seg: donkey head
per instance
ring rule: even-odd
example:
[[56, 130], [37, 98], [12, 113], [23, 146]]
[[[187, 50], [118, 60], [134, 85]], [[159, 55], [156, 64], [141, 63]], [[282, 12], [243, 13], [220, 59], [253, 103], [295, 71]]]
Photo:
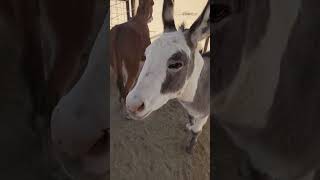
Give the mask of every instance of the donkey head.
[[128, 95], [126, 99], [126, 104], [129, 115], [134, 119], [142, 119], [165, 104], [170, 99], [178, 98], [183, 95], [186, 88], [195, 71], [201, 71], [203, 64], [203, 59], [197, 50], [196, 50], [198, 42], [206, 38], [210, 33], [210, 22], [209, 24], [210, 6], [208, 1], [203, 11], [197, 20], [192, 25], [190, 29], [186, 30], [177, 30], [175, 26], [173, 15], [173, 0], [164, 0], [162, 16], [164, 28], [164, 33], [156, 40], [148, 46], [145, 52], [146, 60], [139, 76], [136, 84], [132, 90]]
[[138, 17], [142, 19], [143, 21], [148, 23], [152, 21], [153, 19], [153, 15], [152, 17], [153, 12], [153, 8], [154, 2], [153, 0], [139, 0], [139, 5], [137, 11], [136, 17]]

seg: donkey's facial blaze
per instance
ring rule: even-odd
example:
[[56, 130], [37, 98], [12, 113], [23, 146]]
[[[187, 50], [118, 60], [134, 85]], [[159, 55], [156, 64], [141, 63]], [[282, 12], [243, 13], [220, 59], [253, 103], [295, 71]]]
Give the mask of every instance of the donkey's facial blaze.
[[165, 33], [152, 43], [145, 51], [146, 59], [145, 63], [138, 78], [137, 82], [133, 89], [129, 93], [126, 99], [126, 103], [129, 116], [134, 119], [142, 119], [149, 115], [152, 112], [160, 108], [170, 100], [178, 97], [183, 90], [189, 77], [193, 70], [193, 64], [192, 52], [186, 41], [184, 32], [178, 31]]

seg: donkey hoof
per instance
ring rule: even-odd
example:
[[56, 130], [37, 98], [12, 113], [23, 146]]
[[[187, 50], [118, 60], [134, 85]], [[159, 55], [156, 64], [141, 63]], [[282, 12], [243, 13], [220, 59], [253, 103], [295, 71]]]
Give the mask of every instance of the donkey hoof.
[[186, 148], [186, 152], [189, 154], [193, 154], [194, 150], [194, 145], [188, 145]]

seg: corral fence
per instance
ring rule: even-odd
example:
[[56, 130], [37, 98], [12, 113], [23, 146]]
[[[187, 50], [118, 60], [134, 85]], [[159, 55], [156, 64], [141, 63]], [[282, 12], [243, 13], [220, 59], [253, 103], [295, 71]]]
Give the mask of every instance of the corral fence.
[[110, 0], [110, 28], [111, 28], [116, 25], [119, 24], [123, 23], [127, 21], [132, 17], [134, 16], [136, 11], [136, 7], [138, 6], [138, 0]]

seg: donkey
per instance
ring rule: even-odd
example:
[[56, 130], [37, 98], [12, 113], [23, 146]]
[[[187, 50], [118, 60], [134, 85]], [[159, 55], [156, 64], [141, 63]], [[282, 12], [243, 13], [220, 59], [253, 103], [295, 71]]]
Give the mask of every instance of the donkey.
[[139, 0], [139, 6], [136, 15], [131, 19], [127, 22], [119, 25], [114, 26], [111, 30], [111, 55], [112, 59], [111, 64], [113, 71], [116, 75], [116, 79], [118, 89], [120, 94], [119, 101], [122, 103], [130, 90], [134, 84], [137, 78], [138, 74], [145, 59], [144, 54], [145, 49], [151, 43], [148, 25], [152, 20], [153, 7], [154, 3], [153, 0]]
[[237, 7], [229, 17], [229, 21], [222, 25], [214, 34], [213, 48], [216, 52], [212, 55], [214, 60], [211, 80], [212, 88], [212, 97], [214, 118], [226, 131], [235, 144], [248, 155], [248, 163], [249, 173], [247, 179], [306, 180], [314, 180], [315, 172], [320, 169], [320, 120], [320, 110], [320, 83], [319, 79], [320, 73], [319, 50], [320, 34], [319, 14], [320, 2], [316, 0], [262, 0], [258, 2], [253, 0], [246, 1], [244, 5], [238, 5], [244, 1], [218, 0], [214, 3], [219, 3], [232, 7]]
[[192, 25], [189, 30], [180, 29], [178, 32], [175, 26], [173, 15], [174, 2], [171, 0], [164, 0], [162, 16], [164, 28], [164, 32], [161, 36], [148, 46], [145, 52], [146, 60], [135, 86], [129, 93], [126, 99], [126, 106], [129, 117], [135, 120], [144, 119], [152, 112], [160, 108], [171, 99], [177, 99], [188, 112], [189, 118], [189, 122], [186, 128], [192, 132], [192, 137], [190, 143], [186, 148], [187, 152], [192, 153], [198, 137], [210, 114], [209, 95], [210, 84], [209, 80], [210, 68], [210, 62], [208, 58], [204, 60], [197, 49], [198, 42], [209, 36], [210, 32], [209, 16], [210, 14], [210, 7], [208, 2], [200, 16]]

